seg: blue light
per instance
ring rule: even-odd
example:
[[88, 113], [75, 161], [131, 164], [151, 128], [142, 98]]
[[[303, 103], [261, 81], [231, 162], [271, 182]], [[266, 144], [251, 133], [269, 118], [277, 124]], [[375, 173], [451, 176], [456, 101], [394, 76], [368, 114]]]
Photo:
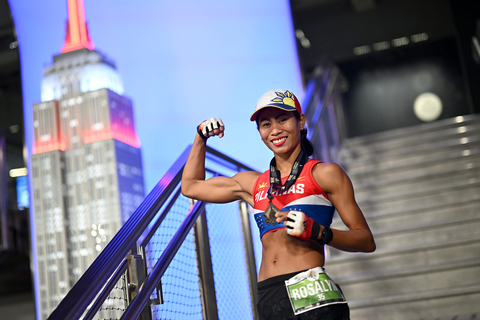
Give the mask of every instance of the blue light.
[[16, 182], [17, 204], [17, 208], [20, 210], [22, 210], [30, 207], [29, 198], [28, 185], [27, 176], [16, 177]]
[[42, 79], [41, 86], [41, 101], [43, 102], [55, 100], [59, 100], [61, 96], [61, 84], [60, 80], [56, 74], [51, 74]]
[[[121, 77], [115, 69], [109, 65], [104, 63], [98, 63], [96, 64], [89, 64], [84, 66], [77, 71], [79, 74], [80, 88], [81, 92], [87, 92], [96, 90], [106, 88], [121, 95], [124, 93], [123, 85]], [[58, 74], [50, 74], [41, 80], [41, 100], [42, 102], [61, 99], [62, 93], [62, 82]]]
[[124, 92], [122, 80], [116, 70], [110, 66], [102, 63], [100, 64], [87, 65], [81, 70], [80, 81], [80, 86], [81, 92], [86, 92], [93, 91], [98, 89], [107, 88], [116, 93], [122, 95]]

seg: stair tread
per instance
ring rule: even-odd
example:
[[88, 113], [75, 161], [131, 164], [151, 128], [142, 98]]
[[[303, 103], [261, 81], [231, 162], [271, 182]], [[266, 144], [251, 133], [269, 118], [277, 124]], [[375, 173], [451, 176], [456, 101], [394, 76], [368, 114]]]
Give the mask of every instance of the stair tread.
[[373, 162], [380, 163], [398, 159], [402, 159], [415, 158], [421, 154], [430, 156], [434, 156], [444, 150], [471, 149], [478, 149], [478, 145], [480, 144], [480, 130], [479, 133], [475, 133], [475, 135], [469, 136], [462, 135], [451, 137], [446, 137], [440, 140], [428, 141], [415, 140], [415, 143], [407, 146], [401, 146], [393, 147], [388, 149], [382, 148], [376, 146], [364, 147], [358, 150], [341, 151], [339, 157], [339, 162], [347, 166], [349, 165], [353, 168], [356, 164], [363, 165]]
[[355, 283], [359, 283], [378, 280], [389, 279], [396, 277], [403, 277], [415, 274], [421, 274], [459, 268], [465, 268], [475, 266], [480, 266], [480, 257], [474, 257], [474, 258], [449, 261], [425, 265], [413, 266], [408, 266], [396, 269], [390, 269], [358, 274], [353, 274], [345, 276], [336, 277], [335, 279], [341, 286], [348, 284]]
[[386, 208], [382, 208], [376, 204], [376, 208], [372, 208], [372, 204], [358, 202], [363, 211], [364, 215], [368, 218], [376, 218], [387, 217], [401, 214], [412, 213], [420, 211], [427, 212], [430, 210], [437, 210], [447, 208], [454, 208], [459, 205], [468, 204], [480, 203], [480, 194], [472, 193], [474, 194], [466, 194], [461, 191], [463, 190], [454, 190], [449, 193], [450, 197], [445, 197], [441, 194], [437, 194], [439, 199], [433, 204], [422, 201], [417, 202], [411, 201], [407, 204], [400, 206], [391, 205]]
[[347, 139], [345, 145], [351, 148], [357, 147], [362, 147], [366, 144], [368, 145], [381, 143], [384, 141], [396, 141], [404, 139], [413, 139], [410, 137], [422, 135], [422, 133], [441, 132], [447, 129], [462, 126], [478, 125], [480, 121], [480, 115], [474, 114], [463, 116], [463, 121], [458, 122], [458, 117], [413, 126], [384, 131], [379, 133], [370, 134]]
[[372, 195], [362, 195], [360, 194], [356, 196], [357, 202], [360, 204], [376, 204], [384, 202], [390, 202], [398, 200], [403, 200], [407, 199], [409, 200], [421, 198], [431, 196], [437, 196], [442, 194], [446, 194], [450, 193], [452, 189], [461, 190], [480, 187], [480, 177], [471, 177], [467, 182], [463, 181], [454, 181], [450, 184], [446, 185], [441, 185], [433, 184], [430, 188], [426, 188], [421, 191], [403, 190], [399, 192], [391, 193], [380, 193]]
[[[397, 233], [405, 234], [405, 235], [409, 232], [435, 228], [437, 230], [442, 227], [473, 222], [480, 221], [480, 214], [469, 214], [455, 217], [447, 219], [436, 219], [431, 221], [420, 223], [415, 222], [401, 225], [396, 225], [394, 226], [375, 229], [372, 229], [372, 233], [373, 233], [375, 237], [379, 237], [391, 235]], [[337, 225], [331, 225], [335, 228]]]
[[420, 300], [435, 299], [457, 295], [463, 295], [476, 293], [480, 293], [480, 283], [478, 284], [474, 284], [462, 286], [427, 290], [407, 293], [402, 293], [363, 299], [349, 300], [349, 307], [352, 309], [377, 306], [381, 305], [397, 303], [401, 303]]
[[367, 172], [389, 170], [402, 170], [406, 168], [425, 165], [426, 163], [437, 162], [444, 162], [448, 161], [453, 162], [465, 157], [477, 157], [480, 153], [480, 144], [476, 145], [471, 144], [467, 145], [456, 145], [449, 148], [435, 149], [435, 152], [421, 153], [413, 153], [407, 156], [401, 157], [376, 157], [372, 159], [358, 159], [346, 160], [341, 163], [355, 176], [358, 172]]
[[419, 180], [421, 178], [428, 178], [437, 175], [446, 175], [477, 170], [480, 168], [480, 150], [478, 150], [478, 154], [447, 159], [441, 162], [434, 159], [428, 162], [422, 163], [407, 164], [400, 167], [398, 166], [385, 167], [377, 166], [372, 166], [363, 171], [348, 171], [349, 177], [356, 186], [379, 184], [394, 183], [398, 181], [410, 180], [411, 181]]
[[438, 248], [443, 248], [447, 246], [453, 247], [458, 246], [462, 246], [471, 243], [478, 243], [480, 240], [480, 234], [473, 234], [473, 235], [457, 237], [448, 240], [438, 241], [431, 243], [424, 243], [412, 245], [377, 249], [375, 252], [366, 254], [364, 253], [350, 253], [339, 251], [340, 254], [331, 256], [327, 258], [326, 263], [328, 265], [332, 265], [347, 262], [351, 260], [372, 260], [381, 257], [398, 255], [404, 253], [409, 253], [415, 251], [426, 251]]

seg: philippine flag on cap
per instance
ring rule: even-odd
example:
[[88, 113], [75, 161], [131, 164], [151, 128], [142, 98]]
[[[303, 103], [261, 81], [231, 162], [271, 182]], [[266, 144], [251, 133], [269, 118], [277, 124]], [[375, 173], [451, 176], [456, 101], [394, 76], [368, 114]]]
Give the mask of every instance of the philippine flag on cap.
[[272, 89], [262, 95], [257, 104], [255, 111], [252, 115], [250, 119], [252, 121], [256, 121], [257, 116], [260, 110], [267, 107], [273, 107], [281, 109], [287, 111], [296, 111], [300, 114], [302, 114], [301, 107], [299, 102], [295, 95], [291, 92], [287, 90], [279, 89]]

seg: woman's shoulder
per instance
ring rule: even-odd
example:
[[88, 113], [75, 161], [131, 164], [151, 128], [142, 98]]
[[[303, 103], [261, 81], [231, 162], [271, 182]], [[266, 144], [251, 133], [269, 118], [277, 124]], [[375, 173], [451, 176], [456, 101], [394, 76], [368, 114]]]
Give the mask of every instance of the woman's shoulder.
[[235, 173], [235, 177], [238, 177], [243, 179], [247, 179], [251, 180], [252, 179], [256, 180], [262, 173], [254, 171], [243, 171], [236, 174]]
[[258, 172], [254, 171], [243, 171], [234, 175], [233, 179], [242, 186], [244, 190], [252, 190], [254, 185], [256, 184], [258, 179], [262, 174]]
[[312, 169], [312, 175], [315, 180], [320, 184], [324, 184], [341, 179], [347, 175], [343, 170], [338, 164], [329, 162], [317, 162]]

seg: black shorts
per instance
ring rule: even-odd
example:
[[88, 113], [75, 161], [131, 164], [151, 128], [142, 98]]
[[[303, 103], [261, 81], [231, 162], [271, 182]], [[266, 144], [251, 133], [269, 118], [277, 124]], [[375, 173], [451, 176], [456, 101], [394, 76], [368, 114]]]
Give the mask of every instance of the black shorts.
[[257, 307], [259, 314], [261, 320], [333, 320], [350, 320], [348, 303], [334, 304], [314, 309], [298, 315], [294, 315], [285, 284], [285, 281], [291, 278], [302, 271], [292, 273], [278, 276], [267, 279], [258, 283], [258, 302]]

